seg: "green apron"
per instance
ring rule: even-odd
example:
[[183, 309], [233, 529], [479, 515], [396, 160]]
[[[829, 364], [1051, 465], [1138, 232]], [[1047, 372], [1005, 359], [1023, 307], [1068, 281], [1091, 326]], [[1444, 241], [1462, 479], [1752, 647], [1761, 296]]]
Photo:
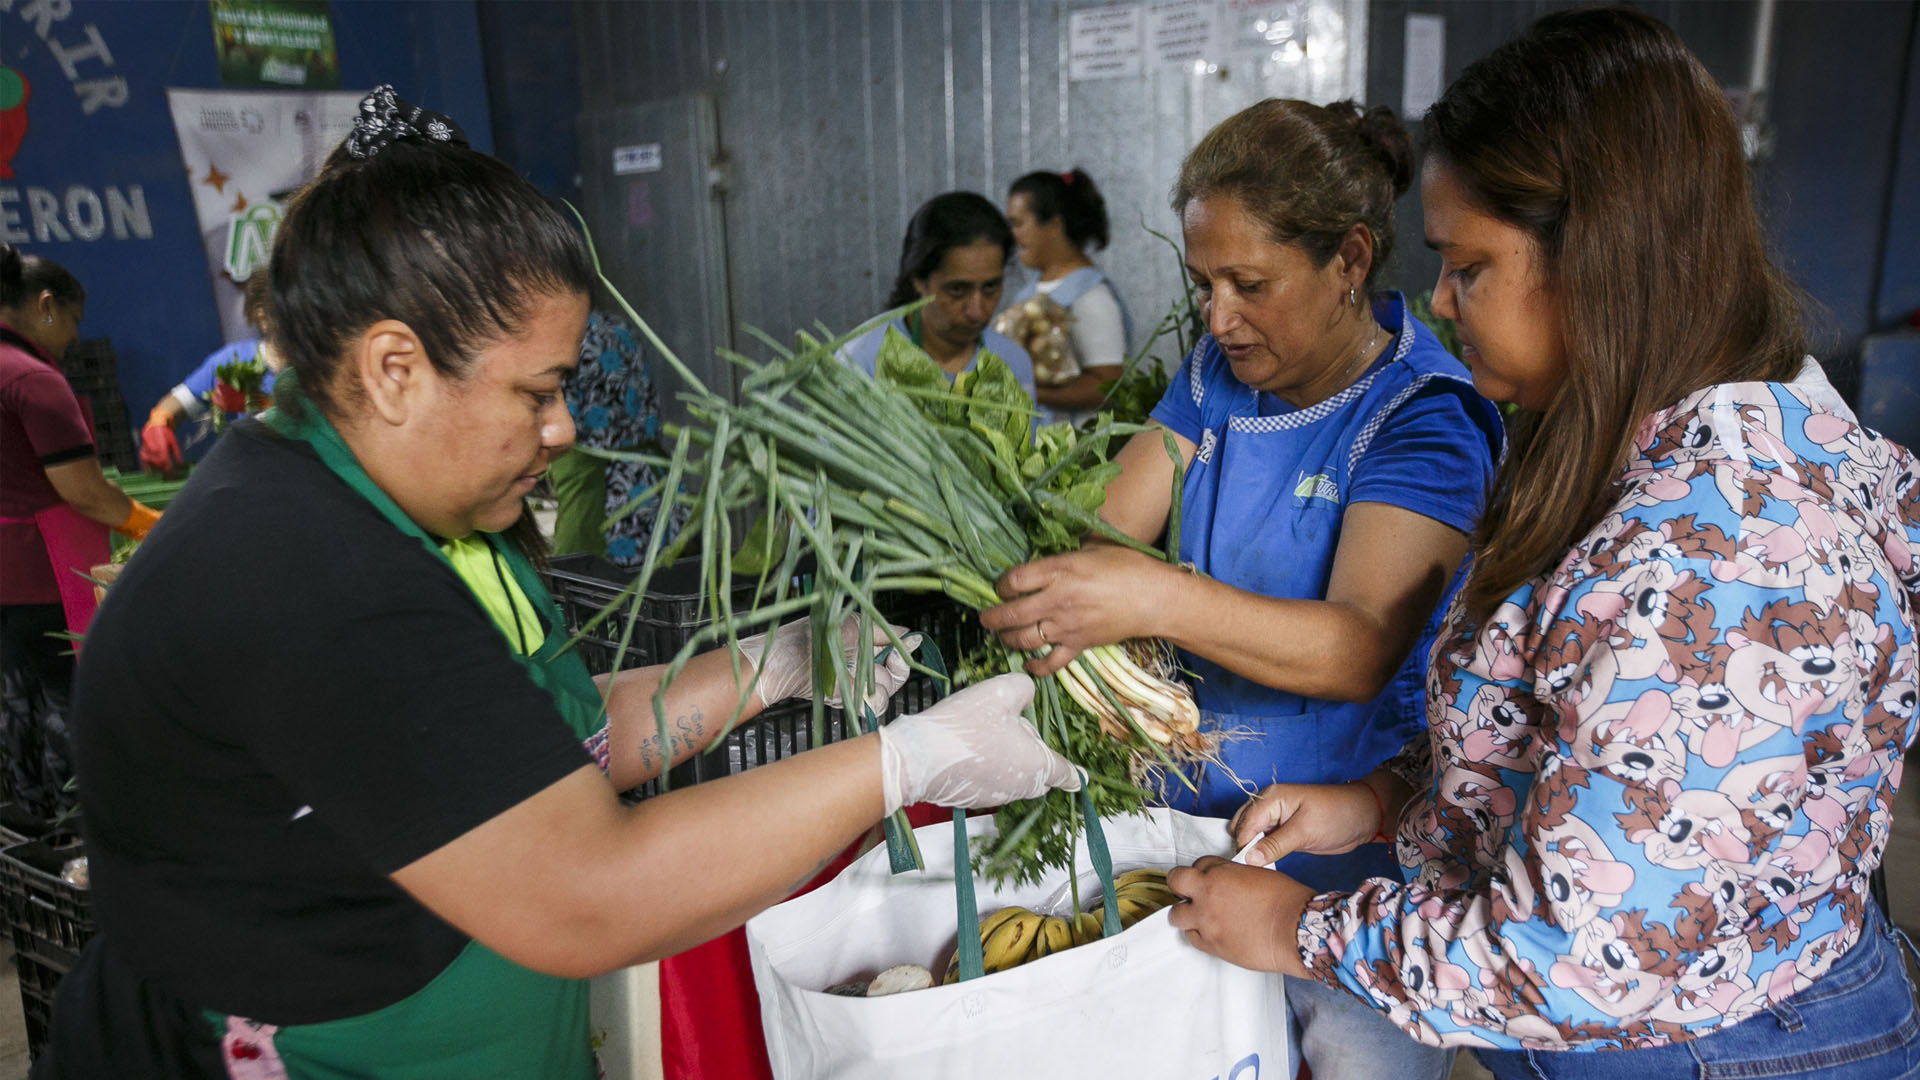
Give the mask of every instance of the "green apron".
[[[331, 1080], [375, 1076], [388, 1080], [470, 1080], [479, 1076], [587, 1080], [596, 1074], [589, 1038], [587, 982], [543, 975], [515, 964], [477, 942], [472, 942], [421, 991], [370, 1014], [320, 1023], [278, 1028], [271, 1042], [292, 1080]], [[548, 692], [573, 732], [584, 741], [601, 726], [602, 700], [579, 655], [562, 649], [567, 639], [557, 608], [525, 556], [495, 535], [487, 541], [548, 629], [531, 656], [520, 655], [513, 634], [506, 634], [531, 679]], [[400, 531], [416, 538], [433, 557], [453, 567], [436, 543], [372, 482], [338, 434], [309, 401], [297, 418], [276, 407], [260, 417], [277, 433], [309, 443], [323, 463]], [[282, 400], [298, 391], [288, 371], [277, 389]], [[225, 1032], [227, 1017], [210, 1013], [217, 1031]], [[463, 577], [471, 588], [490, 584]]]

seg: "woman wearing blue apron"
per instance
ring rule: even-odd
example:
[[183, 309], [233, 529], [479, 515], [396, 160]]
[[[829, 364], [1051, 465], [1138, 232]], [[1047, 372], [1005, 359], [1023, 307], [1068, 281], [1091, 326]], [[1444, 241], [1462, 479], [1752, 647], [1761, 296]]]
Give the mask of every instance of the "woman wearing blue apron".
[[1088, 174], [1078, 168], [1066, 173], [1039, 171], [1022, 176], [1010, 186], [1006, 213], [1023, 263], [1037, 275], [1016, 293], [1012, 305], [1043, 295], [1073, 315], [1069, 336], [1078, 370], [1059, 382], [1036, 386], [1036, 397], [1044, 412], [1043, 422], [1064, 421], [1077, 423], [1094, 414], [1104, 399], [1100, 384], [1119, 379], [1130, 349], [1132, 323], [1116, 289], [1087, 253], [1107, 247], [1109, 223], [1104, 200]]
[[[1391, 757], [1422, 724], [1422, 671], [1441, 603], [1457, 581], [1503, 438], [1498, 413], [1395, 293], [1370, 293], [1390, 254], [1393, 203], [1412, 179], [1410, 140], [1389, 110], [1269, 99], [1223, 122], [1186, 158], [1175, 193], [1186, 259], [1209, 329], [1175, 377], [1152, 419], [1172, 434], [1185, 467], [1179, 554], [1198, 574], [1104, 543], [1014, 568], [999, 585], [1010, 602], [983, 614], [981, 622], [1017, 648], [1051, 651], [1028, 667], [1049, 673], [1086, 647], [1147, 635], [1169, 639], [1194, 674], [1203, 727], [1220, 735], [1219, 766], [1164, 786], [1169, 805], [1193, 814], [1230, 817], [1260, 788], [1277, 782], [1356, 782]], [[1422, 1046], [1355, 999], [1304, 980], [1288, 979], [1293, 1074], [1304, 1059], [1318, 1080], [1445, 1077], [1451, 1053]], [[1101, 515], [1131, 536], [1152, 541], [1169, 523], [1173, 466], [1158, 430], [1129, 441]], [[1279, 867], [1319, 891], [1401, 873], [1383, 833], [1343, 855], [1288, 857]], [[1364, 782], [1350, 785], [1350, 798], [1375, 820], [1377, 793]]]
[[992, 352], [1006, 363], [1030, 396], [1034, 391], [1032, 363], [1025, 349], [988, 327], [999, 302], [1015, 242], [1006, 221], [988, 200], [971, 192], [949, 192], [930, 199], [915, 212], [903, 240], [899, 269], [886, 306], [893, 309], [929, 296], [933, 300], [912, 314], [875, 327], [842, 347], [842, 357], [871, 375], [882, 343], [890, 329], [926, 351], [950, 378], [971, 369], [980, 352]]

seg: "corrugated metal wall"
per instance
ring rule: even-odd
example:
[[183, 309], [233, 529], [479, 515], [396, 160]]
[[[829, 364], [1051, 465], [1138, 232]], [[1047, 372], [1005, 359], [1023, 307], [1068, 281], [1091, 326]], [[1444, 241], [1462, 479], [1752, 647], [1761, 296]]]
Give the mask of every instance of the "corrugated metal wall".
[[1363, 0], [1302, 0], [1265, 4], [1223, 0], [1217, 8], [1222, 30], [1243, 44], [1219, 49], [1215, 71], [1149, 67], [1137, 77], [1071, 81], [1067, 75], [1069, 13], [1080, 6], [1052, 0], [786, 0], [715, 3], [593, 0], [578, 5], [583, 114], [700, 91], [713, 93], [732, 174], [725, 213], [733, 317], [781, 336], [818, 320], [842, 330], [879, 311], [892, 284], [904, 224], [921, 201], [947, 189], [976, 189], [1001, 204], [1008, 184], [1027, 170], [1084, 167], [1107, 198], [1115, 239], [1098, 261], [1116, 281], [1138, 324], [1151, 325], [1180, 291], [1179, 271], [1171, 250], [1140, 227], [1176, 232], [1166, 197], [1183, 154], [1212, 124], [1268, 95], [1330, 101], [1365, 93], [1367, 13]]

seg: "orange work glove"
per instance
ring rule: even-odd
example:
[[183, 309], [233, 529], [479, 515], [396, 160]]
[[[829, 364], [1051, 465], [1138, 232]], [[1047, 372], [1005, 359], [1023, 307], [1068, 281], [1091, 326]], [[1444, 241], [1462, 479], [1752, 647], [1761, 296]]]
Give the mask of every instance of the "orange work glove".
[[161, 512], [148, 507], [136, 500], [130, 499], [130, 511], [126, 519], [115, 530], [134, 540], [143, 539], [151, 528], [161, 518]]

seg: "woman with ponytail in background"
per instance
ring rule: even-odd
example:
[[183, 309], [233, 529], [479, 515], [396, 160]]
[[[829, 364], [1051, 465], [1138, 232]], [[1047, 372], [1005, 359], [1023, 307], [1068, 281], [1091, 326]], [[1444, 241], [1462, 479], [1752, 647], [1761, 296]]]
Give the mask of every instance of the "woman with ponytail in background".
[[1065, 173], [1038, 171], [1022, 176], [1010, 186], [1006, 213], [1023, 265], [1038, 272], [1035, 279], [1013, 296], [1016, 305], [1036, 296], [1047, 297], [1073, 315], [1069, 334], [1078, 371], [1062, 382], [1035, 386], [1038, 403], [1052, 411], [1052, 419], [1078, 422], [1093, 413], [1103, 402], [1102, 384], [1119, 379], [1130, 350], [1131, 324], [1117, 291], [1087, 253], [1106, 248], [1110, 238], [1105, 201], [1089, 175], [1077, 167]]

